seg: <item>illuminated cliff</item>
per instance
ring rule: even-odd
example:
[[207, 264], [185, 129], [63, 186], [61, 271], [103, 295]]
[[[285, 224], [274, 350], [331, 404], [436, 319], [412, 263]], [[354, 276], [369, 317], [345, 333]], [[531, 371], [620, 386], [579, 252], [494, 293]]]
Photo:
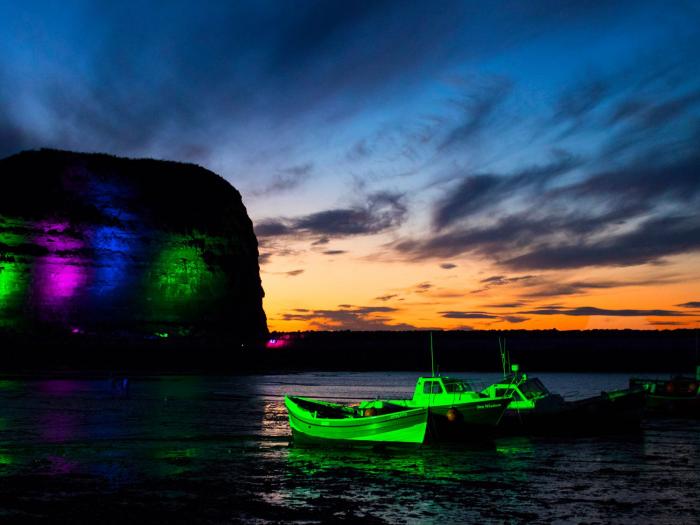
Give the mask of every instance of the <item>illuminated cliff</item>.
[[147, 339], [153, 337], [220, 336], [242, 341], [258, 339], [267, 333], [259, 273], [257, 240], [238, 191], [222, 178], [198, 166], [164, 161], [123, 159], [105, 155], [45, 150], [26, 152], [0, 160], [0, 330], [18, 333], [39, 331], [109, 337], [112, 333]]

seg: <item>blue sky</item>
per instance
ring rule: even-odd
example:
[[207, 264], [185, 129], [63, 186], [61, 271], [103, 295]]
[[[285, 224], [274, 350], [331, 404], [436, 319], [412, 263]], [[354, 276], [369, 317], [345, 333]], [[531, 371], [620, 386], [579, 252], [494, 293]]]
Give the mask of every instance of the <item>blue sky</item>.
[[[470, 294], [484, 278], [503, 277], [489, 293], [512, 303], [551, 282], [571, 283], [570, 293], [555, 297], [564, 307], [624, 309], [609, 296], [599, 298], [593, 291], [608, 290], [626, 298], [630, 286], [645, 288], [640, 311], [655, 312], [700, 299], [697, 252], [700, 247], [700, 63], [700, 10], [695, 2], [350, 2], [304, 1], [107, 3], [108, 2], [0, 2], [0, 156], [41, 146], [200, 163], [225, 177], [241, 191], [260, 238], [268, 310], [273, 327], [402, 326], [444, 326], [449, 312], [467, 315], [479, 306]], [[347, 265], [386, 276], [381, 285], [362, 283], [350, 300], [344, 286], [311, 300], [313, 286]], [[431, 284], [432, 303], [424, 299], [411, 309], [397, 303], [378, 313], [374, 298], [405, 294], [411, 281]], [[631, 326], [653, 326], [654, 316], [612, 314], [608, 317]], [[300, 301], [310, 314], [285, 319]], [[660, 285], [669, 292], [663, 304], [652, 304]], [[529, 319], [562, 321], [528, 309]], [[449, 283], [442, 265], [454, 265]], [[671, 322], [697, 323], [685, 315]]]

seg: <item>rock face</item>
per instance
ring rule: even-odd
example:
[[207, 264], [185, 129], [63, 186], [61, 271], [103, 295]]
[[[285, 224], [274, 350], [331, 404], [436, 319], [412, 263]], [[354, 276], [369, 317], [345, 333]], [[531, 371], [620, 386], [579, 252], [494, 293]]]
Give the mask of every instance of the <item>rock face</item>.
[[38, 331], [93, 335], [127, 334], [138, 338], [174, 338], [191, 336], [224, 337], [237, 341], [253, 340], [267, 335], [266, 319], [262, 306], [263, 293], [259, 273], [257, 240], [239, 192], [221, 177], [199, 166], [165, 161], [124, 159], [100, 154], [83, 154], [51, 150], [25, 152], [0, 160], [0, 330], [16, 333]]

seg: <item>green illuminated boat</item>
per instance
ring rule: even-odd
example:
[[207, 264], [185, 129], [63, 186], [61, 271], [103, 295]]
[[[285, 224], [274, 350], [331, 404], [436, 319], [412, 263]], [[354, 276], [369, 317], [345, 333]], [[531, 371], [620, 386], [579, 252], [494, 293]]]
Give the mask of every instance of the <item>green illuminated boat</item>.
[[513, 365], [511, 375], [505, 375], [502, 381], [489, 386], [481, 392], [491, 396], [510, 396], [511, 400], [499, 427], [502, 432], [508, 434], [594, 434], [636, 429], [640, 428], [644, 398], [644, 391], [625, 389], [606, 392], [584, 399], [572, 401], [565, 400], [561, 395], [550, 392], [539, 378], [531, 378], [523, 373], [519, 373], [517, 365]]
[[295, 444], [353, 445], [421, 445], [425, 440], [428, 421], [428, 410], [424, 408], [408, 408], [389, 402], [376, 400], [363, 402], [356, 406], [352, 406], [296, 396], [285, 396], [285, 403], [288, 413], [290, 426]]
[[429, 411], [429, 441], [449, 441], [480, 440], [491, 437], [491, 432], [498, 424], [511, 400], [509, 396], [501, 395], [492, 395], [475, 391], [467, 381], [450, 377], [433, 376], [418, 378], [412, 399], [406, 400], [390, 400], [389, 403], [407, 408], [423, 408]]
[[700, 366], [697, 366], [695, 377], [678, 375], [667, 380], [660, 379], [630, 378], [629, 388], [643, 390], [646, 394], [645, 410], [648, 415], [657, 416], [689, 417], [694, 418], [700, 417]]

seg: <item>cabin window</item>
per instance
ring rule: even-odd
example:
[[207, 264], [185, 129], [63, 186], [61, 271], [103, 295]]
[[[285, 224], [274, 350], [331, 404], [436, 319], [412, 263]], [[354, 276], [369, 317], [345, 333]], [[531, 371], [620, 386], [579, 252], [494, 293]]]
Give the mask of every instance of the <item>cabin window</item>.
[[452, 381], [450, 382], [445, 382], [445, 388], [446, 392], [451, 393], [458, 393], [469, 392], [473, 390], [467, 383], [459, 381]]
[[526, 381], [518, 387], [527, 399], [533, 399], [548, 394], [548, 391], [544, 385], [537, 379], [533, 379]]
[[435, 381], [429, 381], [424, 383], [424, 394], [438, 394], [442, 393], [442, 388], [439, 382]]

